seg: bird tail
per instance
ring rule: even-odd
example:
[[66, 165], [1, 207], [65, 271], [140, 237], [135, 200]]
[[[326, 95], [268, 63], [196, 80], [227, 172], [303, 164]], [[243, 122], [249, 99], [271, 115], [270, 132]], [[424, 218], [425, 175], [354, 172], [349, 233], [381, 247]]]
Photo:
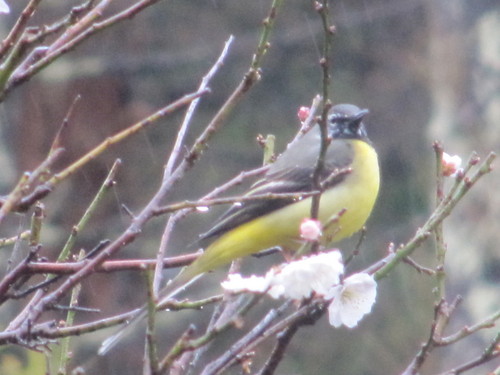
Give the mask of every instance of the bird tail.
[[[136, 326], [147, 316], [148, 312], [147, 304], [137, 309], [132, 313], [132, 317], [126, 321], [126, 325], [120, 328], [116, 333], [104, 340], [97, 353], [102, 356], [108, 353], [124, 337], [131, 333]], [[189, 266], [185, 268], [159, 292], [159, 301], [158, 306], [170, 299], [180, 292], [192, 283], [202, 276], [197, 270]]]

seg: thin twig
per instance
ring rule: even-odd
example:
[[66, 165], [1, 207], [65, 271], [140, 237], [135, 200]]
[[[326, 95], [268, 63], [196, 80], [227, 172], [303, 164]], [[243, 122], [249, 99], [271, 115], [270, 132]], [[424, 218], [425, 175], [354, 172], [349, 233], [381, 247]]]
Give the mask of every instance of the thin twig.
[[62, 147], [62, 135], [69, 125], [72, 118], [77, 105], [81, 99], [81, 94], [76, 95], [68, 109], [66, 114], [58, 130], [50, 148], [49, 154], [53, 152], [58, 148]]
[[483, 352], [483, 353], [476, 358], [468, 362], [454, 368], [442, 374], [443, 375], [458, 375], [467, 371], [471, 369], [479, 366], [492, 360], [496, 358], [500, 358], [500, 351], [499, 347], [500, 339], [500, 331], [488, 346]]
[[[23, 273], [32, 274], [54, 274], [59, 275], [72, 274], [81, 270], [85, 265], [89, 263], [89, 260], [75, 262], [31, 262], [24, 267]], [[123, 260], [111, 260], [104, 262], [95, 268], [94, 272], [105, 273], [127, 271], [141, 271], [154, 269], [156, 265], [156, 259], [125, 259]], [[183, 267], [191, 263], [200, 256], [199, 252], [192, 253], [163, 259], [163, 265], [164, 269]]]
[[[191, 102], [188, 108], [171, 153], [166, 165], [163, 180], [167, 179], [172, 173], [174, 166], [178, 159], [184, 143], [184, 139], [190, 124], [191, 119], [201, 98], [197, 98]], [[171, 233], [177, 221], [180, 217], [174, 215], [170, 217], [162, 235], [161, 240], [157, 254], [157, 266], [155, 270], [153, 285], [153, 294], [157, 296], [162, 280], [163, 258], [164, 258]], [[209, 83], [223, 64], [223, 62], [228, 53], [230, 47], [235, 37], [231, 36], [225, 43], [223, 50], [216, 61], [207, 74], [203, 77], [197, 91], [202, 91], [207, 89]]]
[[190, 340], [186, 342], [182, 341], [178, 342], [169, 352], [160, 363], [160, 373], [165, 372], [179, 356], [186, 351], [194, 350], [208, 343], [218, 336], [232, 327], [237, 326], [239, 321], [244, 314], [255, 304], [256, 298], [249, 298], [245, 305], [242, 306], [237, 313], [232, 316], [234, 317], [224, 324], [215, 326], [209, 331], [199, 338]]
[[[322, 112], [318, 122], [321, 138], [321, 146], [312, 177], [313, 187], [317, 190], [321, 190], [321, 183], [320, 178], [324, 168], [326, 153], [329, 144], [327, 124], [328, 112], [331, 106], [329, 98], [330, 75], [329, 70], [330, 60], [331, 36], [329, 22], [329, 6], [327, 0], [323, 0], [321, 3], [313, 0], [313, 4], [321, 19], [324, 30], [324, 38], [323, 42], [322, 55], [320, 59], [320, 65], [322, 69], [322, 75], [323, 79], [322, 88]], [[321, 195], [312, 196], [311, 209], [311, 218], [318, 218]]]
[[[40, 28], [29, 34], [24, 36], [28, 44], [32, 44], [35, 45], [43, 43], [49, 36], [54, 36], [62, 30], [68, 28], [77, 22], [84, 15], [91, 10], [94, 4], [95, 0], [87, 0], [85, 3], [79, 4], [72, 7], [67, 14], [63, 16], [60, 20], [56, 21], [49, 25], [44, 25]], [[46, 48], [43, 49], [43, 53], [38, 58], [37, 47], [31, 52], [31, 56], [27, 57], [19, 67], [20, 70], [24, 69], [39, 58], [45, 54]]]
[[473, 325], [464, 327], [462, 329], [455, 333], [445, 337], [441, 337], [436, 344], [442, 346], [450, 345], [471, 335], [479, 331], [480, 330], [494, 327], [496, 323], [500, 318], [500, 309], [483, 320]]
[[35, 11], [41, 0], [30, 0], [22, 12], [15, 24], [12, 28], [7, 36], [0, 45], [0, 59], [20, 38], [22, 34], [25, 29], [27, 24], [35, 12]]
[[415, 260], [410, 257], [404, 257], [403, 262], [411, 266], [415, 269], [417, 270], [417, 272], [432, 276], [436, 275], [436, 271], [430, 268], [422, 266], [423, 265], [418, 264]]
[[206, 366], [202, 374], [203, 375], [211, 375], [219, 373], [228, 367], [232, 361], [236, 360], [243, 352], [247, 350], [248, 345], [262, 335], [262, 333], [270, 327], [276, 320], [280, 318], [285, 311], [290, 307], [290, 301], [283, 303], [278, 309], [271, 309], [262, 320], [249, 332], [241, 339], [235, 343], [221, 356]]
[[[191, 102], [187, 110], [182, 124], [178, 132], [177, 137], [168, 161], [166, 165], [164, 174], [165, 178], [170, 175], [178, 158], [184, 143], [184, 139], [192, 117], [198, 105], [200, 98], [197, 98]], [[231, 45], [235, 38], [231, 35], [225, 43], [222, 51], [218, 58], [207, 74], [203, 77], [197, 91], [205, 90], [211, 80], [222, 66]]]
[[289, 345], [291, 341], [294, 336], [298, 331], [299, 325], [294, 324], [281, 333], [277, 335], [277, 342], [270, 355], [268, 359], [262, 368], [258, 375], [270, 375], [274, 374], [278, 366], [282, 360]]
[[415, 357], [401, 375], [414, 375], [418, 373], [420, 369], [424, 362], [431, 352], [435, 347], [435, 343], [434, 339], [438, 323], [439, 317], [441, 313], [442, 306], [446, 303], [443, 299], [434, 307], [434, 316], [428, 338], [426, 342], [422, 344], [421, 348]]
[[36, 257], [37, 251], [32, 250], [28, 254], [23, 260], [0, 280], [0, 305], [8, 298], [7, 292], [10, 288], [20, 276], [24, 275], [24, 271], [29, 263]]
[[25, 173], [11, 193], [7, 196], [6, 200], [0, 201], [0, 223], [4, 220], [8, 213], [15, 210], [17, 204], [43, 175], [47, 173], [51, 165], [61, 156], [63, 149], [57, 149], [48, 155], [46, 159], [31, 173]]
[[4, 238], [0, 239], [0, 247], [8, 246], [12, 245], [17, 242], [16, 241], [29, 239], [28, 238], [32, 235], [31, 234], [29, 230], [26, 230], [17, 235], [13, 237], [8, 238]]
[[[68, 373], [68, 363], [71, 357], [70, 348], [70, 337], [65, 337], [61, 342], [61, 349], [59, 359], [58, 371], [58, 375], [64, 375]], [[68, 326], [74, 325], [73, 324], [76, 311], [73, 307], [78, 307], [78, 299], [80, 294], [81, 288], [81, 283], [73, 289], [71, 294], [69, 307], [65, 323]], [[83, 259], [85, 253], [82, 249], [78, 255], [78, 259]]]
[[[264, 331], [260, 329], [261, 327], [257, 326], [248, 334], [237, 343], [235, 345], [235, 350], [231, 349], [231, 355], [228, 353], [221, 358], [221, 362], [217, 368], [209, 372], [203, 373], [203, 375], [212, 375], [222, 372], [238, 360], [239, 354], [250, 351], [270, 337], [274, 336], [294, 325], [310, 324], [320, 318], [326, 310], [326, 306], [322, 300], [314, 300], [309, 303], [272, 326], [266, 323]], [[284, 304], [280, 309], [285, 308]], [[280, 315], [285, 310], [281, 311]]]
[[156, 316], [155, 312], [156, 308], [155, 297], [153, 289], [153, 273], [146, 270], [145, 275], [147, 283], [148, 297], [147, 304], [147, 318], [146, 341], [144, 352], [144, 365], [149, 367], [149, 374], [155, 375], [158, 374], [159, 365], [158, 350], [156, 342]]
[[124, 140], [134, 134], [156, 122], [162, 118], [173, 113], [175, 111], [188, 104], [193, 100], [209, 92], [208, 90], [203, 90], [186, 95], [172, 103], [162, 108], [146, 118], [112, 136], [109, 137], [100, 144], [62, 171], [53, 176], [48, 182], [49, 185], [55, 185], [72, 175], [82, 167], [112, 146]]
[[[433, 230], [435, 238], [436, 268], [435, 275], [436, 283], [436, 287], [434, 290], [436, 301], [446, 299], [446, 291], [445, 287], [446, 275], [444, 268], [446, 253], [446, 245], [444, 242], [443, 229], [442, 222], [438, 222]], [[443, 180], [444, 180], [442, 164], [443, 152], [443, 147], [438, 141], [433, 144], [436, 157], [436, 208], [439, 206], [445, 197], [443, 190]]]
[[[135, 309], [112, 317], [74, 326], [54, 326], [43, 323], [33, 326], [30, 333], [33, 339], [41, 338], [50, 339], [54, 339], [72, 336], [78, 336], [83, 334], [90, 333], [107, 328], [122, 324], [136, 315], [139, 309]], [[189, 309], [200, 310], [210, 304], [219, 302], [223, 296], [216, 296], [197, 301], [180, 301], [176, 302], [172, 300], [162, 306], [157, 306], [157, 312], [165, 309], [172, 311], [176, 311]], [[22, 328], [12, 328], [0, 333], [0, 345], [11, 343], [20, 343], [20, 337], [23, 333]]]
[[172, 204], [162, 207], [160, 207], [153, 212], [155, 216], [161, 215], [190, 208], [194, 209], [199, 208], [208, 207], [216, 205], [230, 204], [263, 200], [272, 200], [283, 199], [296, 200], [320, 194], [320, 191], [303, 191], [305, 192], [282, 193], [269, 193], [231, 197], [208, 199], [203, 198], [198, 201], [186, 201]]
[[97, 20], [101, 18], [103, 13], [107, 7], [111, 4], [112, 0], [101, 0], [98, 4], [93, 7], [85, 16], [67, 30], [58, 38], [50, 45], [46, 52], [47, 55], [49, 55], [71, 42], [80, 34], [85, 30], [95, 24]]
[[121, 164], [121, 160], [117, 159], [113, 164], [107, 176], [90, 204], [77, 224], [72, 228], [71, 233], [57, 258], [57, 262], [62, 262], [67, 260], [72, 250], [78, 235], [84, 228], [90, 219], [105, 195], [115, 184], [115, 178], [118, 168]]
[[292, 141], [286, 147], [289, 148], [294, 144], [316, 124], [316, 120], [317, 118], [316, 114], [322, 102], [322, 98], [321, 95], [316, 95], [313, 99], [310, 107], [308, 116], [304, 122], [303, 122], [299, 131]]

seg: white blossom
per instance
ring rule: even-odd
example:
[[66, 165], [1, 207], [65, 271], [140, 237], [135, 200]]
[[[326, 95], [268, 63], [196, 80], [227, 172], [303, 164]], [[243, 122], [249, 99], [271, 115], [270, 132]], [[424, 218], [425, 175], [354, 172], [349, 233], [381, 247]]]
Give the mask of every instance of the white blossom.
[[291, 262], [281, 267], [271, 269], [264, 277], [252, 276], [248, 278], [244, 278], [240, 275], [229, 275], [229, 279], [221, 283], [224, 289], [234, 292], [240, 292], [245, 291], [257, 293], [262, 293], [267, 292], [271, 297], [275, 298], [286, 297], [294, 299], [301, 299], [310, 296], [312, 292], [322, 295], [326, 294], [332, 286], [338, 284], [340, 280], [340, 276], [343, 272], [343, 268], [341, 253], [337, 250], [328, 252], [316, 254], [296, 261]]
[[365, 273], [357, 273], [345, 279], [342, 284], [334, 286], [324, 297], [328, 299], [333, 298], [328, 308], [329, 314], [329, 321], [331, 325], [337, 328], [343, 325], [353, 329], [363, 317], [363, 316], [371, 312], [372, 307], [375, 302], [376, 296], [376, 283], [372, 276]]
[[335, 250], [329, 252], [316, 254], [287, 264], [273, 275], [266, 275], [266, 277], [271, 277], [270, 288], [268, 292], [273, 298], [286, 297], [298, 299], [309, 297], [313, 291], [323, 296], [333, 285], [339, 284], [340, 277], [344, 270], [340, 251]]
[[260, 277], [253, 275], [251, 277], [245, 278], [240, 275], [240, 274], [234, 273], [228, 275], [228, 279], [221, 283], [222, 287], [226, 290], [234, 293], [238, 293], [245, 292], [264, 293], [268, 290], [269, 286], [269, 280], [264, 277]]

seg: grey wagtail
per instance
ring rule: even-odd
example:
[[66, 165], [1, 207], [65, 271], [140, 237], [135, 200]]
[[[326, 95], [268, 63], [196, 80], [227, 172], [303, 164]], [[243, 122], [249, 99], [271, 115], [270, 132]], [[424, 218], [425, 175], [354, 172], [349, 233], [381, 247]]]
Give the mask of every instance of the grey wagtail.
[[[328, 145], [320, 178], [324, 183], [320, 201], [318, 218], [324, 226], [322, 245], [339, 241], [350, 236], [362, 228], [370, 215], [379, 191], [379, 167], [377, 154], [368, 137], [362, 119], [369, 112], [349, 104], [339, 104], [330, 109], [327, 118], [327, 127]], [[160, 302], [168, 299], [204, 273], [229, 263], [233, 260], [271, 248], [279, 247], [289, 252], [297, 250], [302, 244], [299, 228], [302, 221], [311, 215], [312, 196], [300, 199], [284, 198], [249, 200], [233, 205], [219, 220], [211, 230], [201, 236], [202, 240], [213, 240], [201, 256], [179, 273], [160, 293]], [[319, 126], [315, 125], [312, 129], [280, 155], [269, 168], [264, 177], [253, 185], [246, 196], [259, 195], [270, 193], [299, 193], [310, 192], [315, 189], [313, 178], [321, 146], [321, 134]], [[103, 355], [122, 335], [122, 330], [104, 342], [99, 352]], [[142, 307], [131, 321], [135, 321], [146, 315], [146, 309]], [[349, 173], [334, 173], [345, 169]]]

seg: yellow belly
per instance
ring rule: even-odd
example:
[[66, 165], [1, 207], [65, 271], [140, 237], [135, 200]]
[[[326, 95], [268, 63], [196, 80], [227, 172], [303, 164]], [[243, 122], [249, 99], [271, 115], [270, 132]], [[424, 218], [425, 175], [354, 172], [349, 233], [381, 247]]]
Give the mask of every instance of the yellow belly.
[[[197, 273], [208, 271], [228, 263], [234, 259], [256, 253], [265, 249], [278, 246], [286, 247], [291, 250], [296, 250], [300, 245], [299, 227], [302, 220], [310, 215], [311, 203], [311, 197], [284, 207], [232, 230], [223, 235], [210, 245], [196, 263]], [[377, 197], [379, 188], [379, 169], [377, 155], [374, 149], [368, 143], [358, 140], [351, 140], [352, 144], [355, 150], [355, 157], [351, 165], [352, 170], [341, 183], [324, 192], [321, 197], [319, 218], [323, 224], [327, 223], [341, 211], [346, 210], [336, 223], [328, 227], [324, 237], [330, 237], [330, 242], [336, 242], [350, 236], [362, 228], [371, 213]]]

